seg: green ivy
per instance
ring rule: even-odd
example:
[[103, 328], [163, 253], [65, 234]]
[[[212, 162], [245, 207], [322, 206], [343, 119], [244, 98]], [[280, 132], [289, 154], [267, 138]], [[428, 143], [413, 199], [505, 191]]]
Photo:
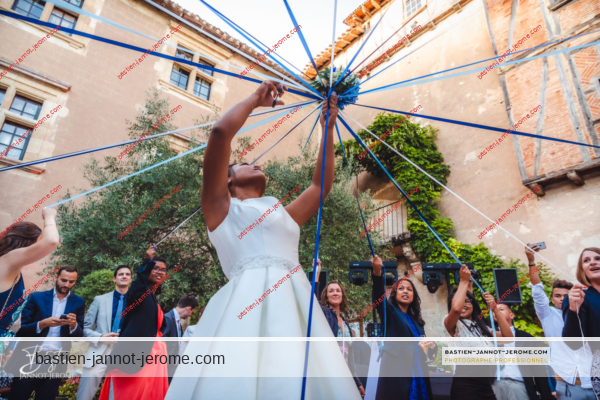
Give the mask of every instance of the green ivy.
[[[481, 243], [475, 245], [462, 243], [454, 238], [454, 226], [452, 220], [441, 215], [436, 205], [441, 198], [442, 187], [432, 182], [429, 178], [372, 136], [364, 129], [356, 133], [370, 148], [407, 194], [420, 184], [422, 188], [410, 197], [412, 201], [446, 244], [462, 262], [472, 262], [482, 276], [480, 283], [485, 290], [496, 296], [493, 274], [493, 270], [499, 268], [516, 268], [520, 279], [524, 278], [529, 271], [527, 265], [516, 260], [505, 262], [501, 257], [492, 254], [486, 246]], [[437, 150], [435, 127], [424, 126], [400, 115], [379, 113], [367, 129], [381, 137], [391, 146], [445, 185], [451, 168], [445, 164], [443, 154]], [[411, 246], [421, 260], [429, 262], [456, 262], [453, 258], [435, 237], [413, 209], [407, 203], [408, 213], [407, 227], [411, 234]], [[540, 336], [542, 330], [537, 322], [531, 291], [525, 287], [529, 280], [525, 279], [521, 287], [523, 303], [513, 307], [516, 327], [533, 335]], [[354, 172], [366, 171], [378, 178], [386, 178], [385, 172], [365, 153], [363, 148], [355, 139], [344, 141], [347, 156], [359, 163]], [[548, 268], [544, 267], [538, 272], [549, 295], [553, 278]], [[473, 291], [481, 304], [485, 304], [478, 289]], [[341, 147], [336, 144], [336, 155], [342, 156]], [[396, 124], [396, 129], [391, 131]]]

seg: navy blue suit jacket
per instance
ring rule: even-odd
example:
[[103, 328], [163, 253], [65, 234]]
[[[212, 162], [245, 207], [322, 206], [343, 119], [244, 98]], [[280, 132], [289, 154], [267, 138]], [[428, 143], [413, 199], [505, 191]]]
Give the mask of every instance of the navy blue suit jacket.
[[[17, 331], [17, 336], [22, 337], [47, 337], [50, 328], [46, 328], [37, 333], [37, 326], [38, 322], [52, 316], [53, 298], [53, 293], [54, 289], [48, 291], [32, 293], [28, 299], [26, 305], [21, 314], [21, 328]], [[77, 324], [75, 331], [71, 334], [69, 325], [63, 325], [60, 330], [60, 337], [83, 337], [83, 332], [85, 305], [85, 299], [71, 293], [67, 299], [64, 314], [72, 313], [76, 314]]]

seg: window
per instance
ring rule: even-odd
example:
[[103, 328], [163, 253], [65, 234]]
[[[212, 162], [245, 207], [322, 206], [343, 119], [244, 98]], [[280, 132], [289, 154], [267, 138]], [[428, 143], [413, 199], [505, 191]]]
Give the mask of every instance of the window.
[[4, 89], [0, 89], [0, 105], [1, 105], [6, 93], [6, 90]]
[[185, 90], [187, 87], [187, 85], [189, 78], [190, 73], [182, 69], [178, 66], [174, 64], [170, 79], [171, 83]]
[[29, 129], [29, 128], [8, 122], [5, 122], [0, 133], [0, 152], [5, 150], [11, 143], [16, 145], [8, 152], [7, 156], [16, 158], [22, 161], [30, 136], [29, 134], [20, 144], [17, 140], [15, 144], [15, 139], [18, 139], [26, 133]]
[[[55, 25], [59, 25], [66, 28], [74, 29], [75, 25], [76, 25], [77, 17], [67, 13], [59, 9], [54, 8], [50, 17], [49, 22]], [[72, 34], [64, 32], [69, 36]]]
[[14, 100], [9, 110], [23, 116], [35, 120], [38, 118], [40, 111], [42, 107], [42, 104], [17, 95]]
[[83, 0], [62, 0], [76, 7], [81, 8], [82, 8]]
[[198, 77], [197, 76], [195, 83], [194, 90], [194, 94], [199, 97], [205, 100], [209, 100], [210, 91], [211, 85], [211, 83], [204, 80]]
[[421, 0], [407, 0], [406, 3], [406, 13], [407, 17], [409, 17], [418, 11], [422, 6]]
[[188, 61], [192, 61], [193, 57], [194, 56], [190, 53], [178, 49], [175, 56], [177, 58], [183, 59]]
[[13, 5], [12, 9], [17, 12], [31, 18], [40, 19], [42, 12], [44, 8], [44, 4], [39, 0], [16, 0]]
[[[213, 70], [208, 69], [200, 67], [198, 67], [199, 70], [208, 75], [213, 76], [214, 72]], [[199, 64], [207, 65], [212, 67], [213, 66], [201, 60], [199, 60]]]

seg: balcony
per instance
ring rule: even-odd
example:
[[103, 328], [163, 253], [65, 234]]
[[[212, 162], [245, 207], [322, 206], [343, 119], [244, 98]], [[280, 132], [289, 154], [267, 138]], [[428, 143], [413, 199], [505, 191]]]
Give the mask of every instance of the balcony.
[[394, 247], [406, 242], [410, 239], [410, 232], [406, 229], [407, 215], [407, 211], [404, 205], [399, 206], [394, 210], [394, 206], [398, 202], [394, 202], [378, 208], [374, 211], [374, 216], [367, 221], [367, 227], [377, 222], [379, 218], [382, 218], [382, 222], [372, 228], [371, 232], [375, 231], [379, 232], [384, 243], [391, 242]]

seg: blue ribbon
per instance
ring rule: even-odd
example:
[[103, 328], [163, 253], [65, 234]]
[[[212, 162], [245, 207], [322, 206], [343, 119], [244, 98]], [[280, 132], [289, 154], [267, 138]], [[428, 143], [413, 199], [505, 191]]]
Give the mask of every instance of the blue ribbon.
[[[226, 17], [217, 10], [210, 5], [204, 0], [199, 0], [209, 8], [226, 23], [230, 26], [259, 49], [264, 52], [266, 52], [260, 46], [241, 30], [236, 27], [236, 25], [229, 21], [227, 17]], [[269, 53], [265, 53], [266, 55], [292, 75], [304, 85], [317, 95], [320, 100], [324, 97], [308, 84], [301, 78], [283, 64], [273, 57]]]
[[[301, 30], [297, 30], [297, 34], [298, 33], [303, 46], [307, 54], [309, 59], [313, 66], [318, 76], [318, 69], [311, 54], [312, 54], [309, 49], [307, 43]], [[287, 1], [288, 0], [283, 0], [286, 7], [289, 15], [295, 27], [299, 26], [299, 25]]]
[[[396, 84], [400, 84], [412, 81], [447, 72], [477, 64], [488, 61], [494, 60], [508, 56], [504, 56], [500, 55], [502, 56], [498, 56], [453, 68], [430, 74], [407, 80], [398, 83]], [[564, 42], [583, 36], [598, 32], [600, 31], [600, 29], [594, 31], [581, 34], [567, 38], [544, 44], [522, 50], [510, 53], [510, 56], [542, 47], [549, 46]], [[380, 71], [359, 84], [359, 86], [365, 83], [376, 76], [405, 58], [427, 44], [426, 42], [425, 44], [412, 51], [401, 58]], [[347, 94], [345, 92], [342, 96]]]
[[[132, 177], [148, 171], [169, 162], [205, 148], [208, 145], [206, 144], [200, 146], [182, 153], [136, 172], [108, 183], [67, 199], [58, 202], [47, 207], [54, 207], [87, 195]], [[276, 119], [286, 114], [286, 111], [285, 111], [274, 116], [246, 127], [238, 131], [236, 135], [254, 128], [255, 127]]]
[[[350, 62], [345, 68], [343, 72], [340, 76], [337, 81], [333, 86], [335, 88], [342, 79], [346, 77], [347, 72], [349, 69], [351, 65], [359, 54], [362, 49], [368, 41], [371, 36], [375, 31], [377, 27], [381, 22], [389, 10], [391, 8], [388, 8], [383, 14], [382, 16], [376, 24], [372, 29], [368, 36], [364, 41]], [[333, 53], [334, 49], [332, 46], [332, 51]], [[333, 68], [333, 65], [331, 65], [331, 68]]]
[[[465, 122], [449, 119], [430, 116], [421, 114], [417, 114], [382, 108], [358, 104], [354, 104], [352, 105], [387, 111], [393, 113], [409, 115], [418, 117], [428, 119], [444, 122], [492, 131], [501, 132], [507, 132], [508, 130], [493, 127], [485, 125]], [[571, 141], [562, 139], [527, 133], [513, 130], [509, 133], [523, 136], [548, 140], [583, 146], [591, 147], [600, 149], [600, 146], [584, 143]]]
[[[73, 29], [61, 27], [60, 31], [73, 34], [120, 47], [144, 53], [145, 53], [149, 50], [140, 47], [134, 46], [117, 41], [94, 35]], [[150, 52], [149, 54], [154, 56], [205, 69], [207, 69], [224, 74], [229, 76], [238, 77], [238, 74], [216, 68], [210, 65], [195, 63], [194, 62], [155, 52]], [[56, 28], [57, 25], [38, 20], [15, 13], [0, 10], [0, 15], [4, 15], [12, 18], [29, 22], [36, 25], [45, 26], [51, 28]], [[317, 97], [307, 93], [298, 91], [290, 88], [288, 91], [302, 96], [319, 100], [322, 97]], [[261, 84], [262, 81], [248, 77], [242, 76], [241, 79]]]
[[[412, 83], [396, 83], [358, 93], [363, 94], [404, 87], [445, 79], [456, 77], [476, 72], [485, 71], [487, 67], [482, 68], [478, 68], [458, 73], [443, 76], [429, 79], [425, 79]], [[530, 61], [537, 59], [572, 51], [579, 49], [597, 45], [600, 44], [600, 40], [593, 42], [556, 51], [522, 59], [520, 60], [506, 62], [498, 64], [496, 68], [502, 67]], [[404, 82], [409, 82], [420, 78], [415, 78]], [[346, 97], [349, 95], [339, 96], [342, 97]]]
[[[320, 199], [318, 217], [316, 234], [315, 247], [311, 288], [309, 314], [307, 332], [307, 339], [310, 338], [312, 322], [313, 306], [314, 300], [316, 272], [317, 272], [317, 262], [320, 239], [321, 221], [323, 202], [324, 174], [325, 175], [326, 155], [329, 115], [330, 107], [329, 102], [331, 93], [328, 94], [327, 101], [327, 107], [325, 123], [324, 136], [321, 178], [320, 193]], [[309, 350], [310, 341], [307, 340], [306, 344], [302, 386], [301, 399], [305, 399]]]

